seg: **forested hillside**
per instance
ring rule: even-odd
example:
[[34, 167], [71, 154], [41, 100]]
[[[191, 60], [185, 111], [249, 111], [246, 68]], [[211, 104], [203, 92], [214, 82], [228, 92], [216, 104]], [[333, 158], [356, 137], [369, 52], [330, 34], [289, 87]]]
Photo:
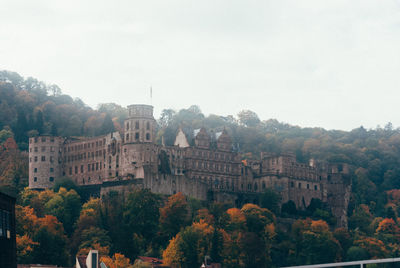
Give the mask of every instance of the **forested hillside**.
[[[66, 178], [55, 189], [39, 192], [26, 189], [28, 173], [27, 148], [28, 137], [43, 134], [66, 136], [95, 136], [119, 129], [127, 115], [126, 109], [116, 104], [101, 104], [96, 110], [89, 107], [79, 100], [63, 94], [56, 85], [48, 85], [33, 78], [23, 78], [16, 73], [0, 70], [0, 189], [17, 196], [18, 254], [20, 263], [36, 262], [69, 265], [77, 252], [84, 252], [91, 247], [98, 248], [109, 263], [126, 263], [128, 258], [132, 261], [139, 255], [162, 257], [170, 264], [192, 267], [199, 264], [204, 255], [210, 255], [215, 261], [223, 263], [223, 267], [264, 267], [260, 264], [277, 266], [370, 258], [399, 256], [400, 250], [400, 189], [400, 150], [400, 129], [395, 129], [389, 122], [383, 128], [367, 129], [360, 127], [351, 131], [327, 130], [320, 128], [304, 128], [280, 122], [275, 119], [263, 120], [250, 110], [241, 111], [235, 116], [204, 115], [196, 104], [178, 111], [164, 109], [158, 121], [157, 139], [160, 144], [163, 136], [167, 146], [173, 144], [177, 130], [181, 127], [188, 135], [201, 126], [214, 133], [226, 129], [233, 139], [234, 147], [244, 159], [257, 159], [261, 151], [274, 152], [294, 152], [298, 160], [305, 163], [312, 158], [323, 161], [348, 163], [351, 167], [352, 193], [349, 211], [349, 230], [335, 229], [334, 221], [330, 221], [328, 208], [316, 202], [305, 211], [292, 211], [283, 213], [274, 205], [280, 198], [272, 191], [263, 195], [261, 207], [249, 204], [237, 209], [221, 204], [204, 204], [194, 200], [188, 200], [179, 194], [168, 198], [143, 191], [134, 192], [124, 200], [114, 192], [103, 200], [83, 200], [78, 189]], [[287, 218], [292, 220], [289, 231], [281, 231], [277, 218]]]

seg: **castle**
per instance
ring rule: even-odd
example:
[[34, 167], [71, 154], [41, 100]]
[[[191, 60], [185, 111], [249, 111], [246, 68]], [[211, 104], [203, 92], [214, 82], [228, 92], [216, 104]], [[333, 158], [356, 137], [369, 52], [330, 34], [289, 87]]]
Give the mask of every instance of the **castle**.
[[111, 190], [125, 191], [130, 187], [147, 188], [153, 192], [170, 195], [179, 192], [197, 199], [204, 200], [235, 203], [239, 205], [245, 202], [257, 202], [259, 194], [271, 187], [282, 195], [282, 203], [292, 200], [298, 208], [306, 208], [313, 197], [328, 203], [340, 226], [347, 226], [346, 217], [351, 185], [348, 179], [348, 167], [342, 164], [334, 165], [323, 164], [312, 160], [306, 165], [297, 162], [295, 156], [291, 154], [274, 155], [263, 152], [259, 161], [241, 161], [240, 155], [232, 150], [232, 140], [226, 131], [210, 134], [203, 128], [193, 131], [194, 143], [189, 143], [186, 133], [179, 129], [173, 146], [155, 144], [156, 124], [153, 114], [153, 107], [149, 105], [129, 105], [128, 109], [129, 117], [124, 121], [123, 132], [114, 132], [103, 136], [78, 139], [49, 136], [34, 137], [29, 139], [29, 188], [42, 189], [53, 187], [58, 177], [66, 176], [72, 178], [76, 184], [85, 187], [92, 187], [99, 195]]

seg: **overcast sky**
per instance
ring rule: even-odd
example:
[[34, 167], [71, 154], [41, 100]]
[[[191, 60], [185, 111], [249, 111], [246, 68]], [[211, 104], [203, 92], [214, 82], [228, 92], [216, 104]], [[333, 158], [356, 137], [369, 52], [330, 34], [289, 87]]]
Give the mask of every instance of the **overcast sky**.
[[116, 1], [0, 0], [0, 69], [5, 69], [61, 86], [64, 93], [80, 98], [94, 109], [99, 103], [113, 102], [123, 105], [150, 102], [149, 92], [152, 85], [156, 117], [163, 108], [186, 108], [193, 104], [199, 105], [205, 114], [236, 115], [241, 109], [249, 109], [257, 113], [261, 119], [273, 118], [296, 125], [348, 130], [361, 126], [371, 128], [391, 122], [396, 127], [400, 126], [400, 0], [257, 0], [176, 0]]

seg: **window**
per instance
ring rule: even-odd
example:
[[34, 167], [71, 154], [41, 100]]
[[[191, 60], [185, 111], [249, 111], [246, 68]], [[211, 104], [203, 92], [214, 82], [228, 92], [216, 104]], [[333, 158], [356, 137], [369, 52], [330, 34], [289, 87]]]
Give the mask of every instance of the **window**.
[[78, 172], [78, 166], [76, 166], [74, 167], [75, 173], [76, 175]]
[[69, 167], [69, 175], [72, 175], [72, 167]]
[[81, 171], [82, 174], [84, 171], [84, 166], [82, 164], [80, 169]]
[[149, 130], [150, 130], [150, 123], [148, 121], [146, 124], [146, 129]]
[[52, 173], [54, 172], [54, 168], [52, 166], [50, 169], [51, 174]]
[[54, 147], [52, 145], [50, 148], [51, 153], [52, 152], [54, 152]]
[[51, 137], [50, 140], [50, 142], [54, 142], [54, 137]]
[[38, 157], [36, 155], [34, 158], [34, 162], [37, 162], [38, 161]]
[[126, 125], [126, 130], [129, 130], [129, 121]]
[[307, 184], [307, 189], [310, 189], [309, 184]]
[[37, 182], [37, 177], [34, 177], [34, 182]]
[[41, 156], [41, 160], [42, 162], [46, 161], [45, 156]]
[[90, 171], [90, 164], [89, 163], [87, 168], [89, 173]]
[[139, 140], [139, 136], [140, 138], [139, 133], [140, 132], [136, 132], [135, 135], [135, 139], [138, 140]]
[[54, 161], [54, 157], [52, 156], [50, 156], [50, 162], [53, 163]]
[[37, 173], [37, 168], [34, 168], [34, 173]]
[[39, 142], [38, 141], [38, 137], [35, 137], [34, 140], [35, 143]]
[[293, 187], [294, 187], [294, 182], [290, 182], [290, 186]]
[[46, 142], [46, 138], [44, 137], [42, 137], [41, 141], [44, 142]]
[[129, 134], [126, 134], [126, 141], [129, 141]]
[[301, 183], [298, 183], [298, 188], [301, 188]]
[[30, 157], [29, 160], [29, 162], [32, 162], [32, 157]]
[[54, 177], [50, 177], [49, 180], [51, 182], [55, 181], [54, 180]]
[[38, 147], [34, 147], [34, 152], [38, 152]]
[[99, 163], [97, 161], [96, 165], [96, 169], [97, 171], [99, 167]]
[[135, 124], [135, 129], [139, 129], [139, 121], [136, 121]]
[[316, 184], [314, 187], [314, 190], [318, 190], [318, 186]]
[[146, 133], [146, 140], [150, 140], [150, 134], [148, 133]]

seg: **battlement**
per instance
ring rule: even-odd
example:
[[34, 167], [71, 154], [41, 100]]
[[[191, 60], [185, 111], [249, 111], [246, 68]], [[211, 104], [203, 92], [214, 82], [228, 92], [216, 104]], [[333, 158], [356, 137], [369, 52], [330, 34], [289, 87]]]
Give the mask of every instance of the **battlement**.
[[154, 119], [153, 112], [153, 106], [144, 104], [134, 104], [128, 106], [128, 114], [129, 118], [143, 118]]

